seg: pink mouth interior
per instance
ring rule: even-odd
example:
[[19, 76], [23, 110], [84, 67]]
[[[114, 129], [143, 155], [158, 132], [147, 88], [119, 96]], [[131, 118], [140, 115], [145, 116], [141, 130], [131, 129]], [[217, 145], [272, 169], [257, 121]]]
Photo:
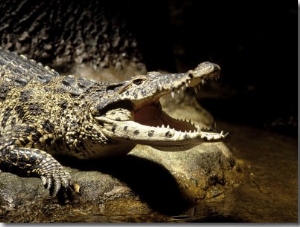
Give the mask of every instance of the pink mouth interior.
[[134, 121], [140, 124], [149, 126], [158, 127], [156, 126], [161, 127], [164, 125], [165, 127], [170, 126], [170, 128], [174, 128], [177, 131], [185, 131], [196, 130], [196, 128], [191, 124], [187, 122], [180, 120], [175, 119], [171, 117], [161, 110], [161, 108], [160, 103], [154, 104], [152, 103], [151, 105], [143, 107], [134, 113]]

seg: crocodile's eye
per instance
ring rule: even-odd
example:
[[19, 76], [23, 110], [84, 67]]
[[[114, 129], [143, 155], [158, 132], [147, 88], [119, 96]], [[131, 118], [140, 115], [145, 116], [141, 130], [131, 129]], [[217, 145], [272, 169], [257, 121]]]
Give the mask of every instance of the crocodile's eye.
[[143, 83], [144, 79], [140, 78], [136, 79], [135, 80], [134, 78], [133, 83], [137, 85], [141, 85]]

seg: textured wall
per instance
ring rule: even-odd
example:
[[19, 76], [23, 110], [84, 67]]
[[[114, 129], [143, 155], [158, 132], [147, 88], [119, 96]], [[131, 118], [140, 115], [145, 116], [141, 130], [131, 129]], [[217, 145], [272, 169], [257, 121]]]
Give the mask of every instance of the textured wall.
[[21, 53], [29, 57], [62, 71], [68, 71], [74, 64], [83, 63], [87, 63], [96, 68], [103, 68], [112, 66], [118, 68], [126, 67], [128, 61], [132, 61], [137, 63], [141, 61], [141, 55], [135, 38], [128, 26], [127, 19], [130, 9], [128, 4], [116, 1], [73, 1], [69, 0], [59, 1], [52, 0], [44, 1], [16, 0], [1, 0], [0, 5], [1, 14], [0, 21], [0, 44], [2, 48]]

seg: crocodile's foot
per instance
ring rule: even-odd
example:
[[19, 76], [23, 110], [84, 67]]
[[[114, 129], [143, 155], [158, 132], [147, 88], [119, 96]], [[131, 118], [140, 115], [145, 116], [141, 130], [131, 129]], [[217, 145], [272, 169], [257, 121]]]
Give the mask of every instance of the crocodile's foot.
[[69, 189], [70, 187], [71, 177], [69, 173], [65, 171], [62, 165], [58, 162], [50, 155], [45, 153], [43, 158], [40, 163], [35, 166], [34, 167], [31, 172], [37, 174], [41, 179], [44, 186], [48, 190], [49, 190], [51, 196], [54, 197], [56, 196], [59, 190], [64, 189]]
[[32, 148], [20, 147], [16, 146], [19, 142], [19, 140], [15, 138], [6, 136], [8, 137], [0, 137], [0, 167], [4, 169], [16, 168], [21, 175], [36, 176], [40, 177], [44, 186], [49, 190], [51, 196], [53, 197], [57, 195], [58, 191], [68, 189], [70, 188], [71, 176], [57, 160], [53, 158], [53, 156], [44, 151], [37, 149]]

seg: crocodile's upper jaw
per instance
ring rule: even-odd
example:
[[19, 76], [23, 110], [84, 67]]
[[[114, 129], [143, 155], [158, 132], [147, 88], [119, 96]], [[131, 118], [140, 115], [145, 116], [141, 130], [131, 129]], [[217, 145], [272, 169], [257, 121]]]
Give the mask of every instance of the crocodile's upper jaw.
[[[170, 74], [164, 78], [160, 78], [158, 74], [152, 75], [149, 72], [148, 76], [149, 82], [146, 78], [144, 86], [145, 91], [140, 92], [139, 88], [134, 84], [128, 87], [119, 95], [124, 103], [130, 101], [127, 106], [123, 104], [121, 108], [117, 108], [115, 104], [113, 108], [109, 108], [105, 114], [94, 118], [102, 125], [101, 131], [109, 138], [113, 140], [137, 144], [145, 144], [161, 150], [170, 150], [175, 151], [188, 149], [197, 145], [204, 141], [217, 141], [222, 139], [227, 135], [222, 132], [220, 133], [209, 131], [204, 131], [198, 126], [186, 120], [178, 120], [171, 117], [162, 110], [159, 102], [159, 98], [164, 95], [171, 93], [173, 98], [175, 93], [188, 87], [192, 87], [196, 89], [207, 79], [218, 79], [220, 70], [219, 66], [208, 62], [206, 62], [199, 65], [195, 70], [191, 70], [184, 74]], [[131, 95], [134, 91], [135, 98]], [[119, 99], [118, 103], [123, 103]]]

